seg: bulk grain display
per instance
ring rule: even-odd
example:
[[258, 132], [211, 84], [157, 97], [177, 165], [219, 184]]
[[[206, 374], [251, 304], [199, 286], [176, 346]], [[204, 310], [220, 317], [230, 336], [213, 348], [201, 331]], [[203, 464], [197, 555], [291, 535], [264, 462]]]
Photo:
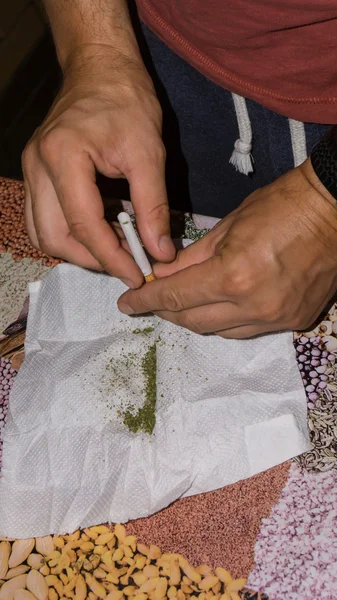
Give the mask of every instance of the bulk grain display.
[[124, 525], [116, 525], [114, 529], [104, 525], [99, 525], [70, 534], [23, 540], [0, 539], [0, 600], [65, 600], [69, 598], [76, 600], [165, 600], [240, 600], [239, 592], [244, 588], [246, 580], [242, 578], [234, 579], [226, 569], [220, 567], [213, 569], [205, 564], [194, 567], [180, 554], [163, 553], [158, 546], [139, 543], [134, 535], [127, 535]]

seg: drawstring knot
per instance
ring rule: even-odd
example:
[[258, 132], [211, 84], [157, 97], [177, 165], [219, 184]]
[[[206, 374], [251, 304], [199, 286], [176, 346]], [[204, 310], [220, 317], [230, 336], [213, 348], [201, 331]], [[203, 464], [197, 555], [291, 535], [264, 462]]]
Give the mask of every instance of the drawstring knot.
[[233, 93], [232, 95], [236, 113], [240, 138], [234, 143], [234, 150], [229, 162], [241, 173], [247, 175], [253, 171], [253, 161], [251, 153], [252, 147], [252, 130], [246, 103], [245, 98]]
[[241, 139], [237, 139], [234, 145], [235, 150], [239, 153], [242, 154], [251, 154], [252, 144]]

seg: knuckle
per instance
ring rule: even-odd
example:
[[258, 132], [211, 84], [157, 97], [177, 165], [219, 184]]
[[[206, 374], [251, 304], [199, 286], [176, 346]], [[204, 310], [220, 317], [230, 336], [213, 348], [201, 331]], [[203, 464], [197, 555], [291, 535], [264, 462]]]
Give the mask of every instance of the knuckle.
[[279, 323], [283, 321], [284, 313], [284, 307], [283, 302], [279, 299], [275, 299], [274, 301], [270, 301], [262, 303], [259, 308], [260, 318], [265, 322], [269, 324], [274, 324]]
[[68, 130], [64, 127], [58, 126], [47, 131], [41, 134], [39, 138], [38, 145], [40, 155], [42, 159], [47, 163], [53, 163], [55, 159], [59, 156], [61, 147], [68, 145], [71, 140], [71, 136]]
[[48, 163], [52, 162], [56, 151], [57, 153], [57, 140], [55, 135], [53, 131], [51, 131], [43, 135], [39, 141], [39, 152], [41, 157], [44, 162]]
[[182, 310], [183, 308], [183, 303], [177, 290], [173, 288], [169, 288], [167, 292], [166, 293], [164, 300], [165, 309], [172, 312], [178, 312]]
[[70, 220], [68, 226], [69, 224], [69, 230], [73, 238], [75, 238], [77, 241], [82, 242], [87, 239], [88, 235], [88, 228], [87, 224], [83, 222], [84, 221], [79, 219], [77, 220]]
[[165, 163], [166, 159], [166, 150], [163, 143], [158, 139], [156, 143], [148, 146], [144, 151], [144, 160], [152, 165], [161, 165]]
[[194, 316], [193, 316], [187, 311], [180, 320], [180, 325], [189, 330], [193, 332], [198, 334], [202, 334], [204, 332], [200, 322], [196, 320]]
[[246, 267], [240, 268], [236, 268], [231, 270], [227, 277], [227, 283], [234, 294], [241, 295], [245, 295], [251, 293], [255, 287], [256, 283], [256, 279], [252, 271]]

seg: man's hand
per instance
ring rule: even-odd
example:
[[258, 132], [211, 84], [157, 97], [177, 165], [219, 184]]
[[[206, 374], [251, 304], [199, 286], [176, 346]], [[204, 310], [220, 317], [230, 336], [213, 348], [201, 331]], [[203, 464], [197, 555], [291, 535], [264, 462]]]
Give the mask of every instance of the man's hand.
[[146, 248], [159, 261], [174, 260], [174, 247], [170, 238], [169, 215], [165, 184], [165, 153], [161, 137], [161, 110], [150, 79], [140, 59], [128, 56], [105, 44], [82, 44], [72, 52], [65, 68], [64, 86], [45, 121], [36, 132], [24, 152], [23, 161], [26, 195], [25, 213], [27, 230], [33, 246], [49, 254], [88, 268], [104, 270], [123, 279], [131, 287], [140, 286], [144, 278], [129, 253], [123, 248], [117, 236], [105, 220], [102, 200], [95, 182], [95, 170], [109, 177], [126, 177], [130, 185], [130, 191], [140, 233]]
[[182, 251], [170, 265], [157, 264], [155, 270], [158, 280], [145, 285], [141, 289], [127, 292], [119, 299], [119, 310], [128, 314], [152, 312], [163, 318], [199, 333], [213, 332], [225, 338], [247, 338], [258, 334], [279, 330], [307, 330], [319, 314], [337, 289], [337, 211], [334, 200], [320, 183], [308, 159], [304, 164], [278, 179], [273, 184], [258, 190], [249, 196], [240, 207], [223, 220], [205, 237]]

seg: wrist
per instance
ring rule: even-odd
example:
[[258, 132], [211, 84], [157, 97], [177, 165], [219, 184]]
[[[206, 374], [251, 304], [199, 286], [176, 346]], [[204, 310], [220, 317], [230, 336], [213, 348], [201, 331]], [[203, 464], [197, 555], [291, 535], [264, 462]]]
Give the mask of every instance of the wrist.
[[335, 208], [337, 208], [337, 201], [325, 186], [320, 179], [316, 173], [313, 167], [312, 163], [311, 158], [308, 158], [299, 168], [310, 185], [319, 195]]
[[310, 159], [312, 168], [318, 180], [322, 184], [325, 196], [333, 198], [336, 203], [337, 199], [337, 126], [333, 126], [313, 148]]
[[121, 92], [138, 88], [146, 89], [150, 92], [154, 92], [153, 83], [140, 56], [131, 53], [121, 52], [113, 46], [100, 43], [84, 43], [75, 47], [69, 55], [63, 69], [64, 81], [63, 88], [65, 91], [77, 87], [86, 88], [91, 91], [94, 88], [98, 93], [100, 89], [104, 96], [104, 90], [109, 90], [112, 86], [115, 88], [120, 86]]

